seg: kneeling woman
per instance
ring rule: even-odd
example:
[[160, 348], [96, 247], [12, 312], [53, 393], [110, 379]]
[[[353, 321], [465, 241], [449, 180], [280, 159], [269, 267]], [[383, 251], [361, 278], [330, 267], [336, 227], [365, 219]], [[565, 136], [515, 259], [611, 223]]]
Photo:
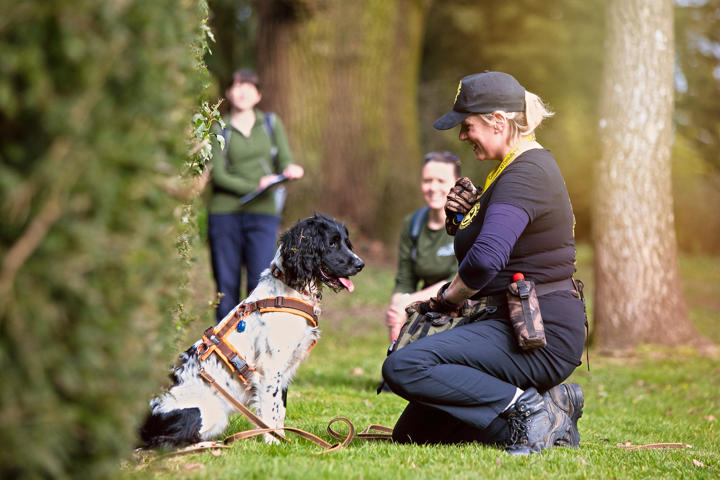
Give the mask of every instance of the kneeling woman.
[[[455, 237], [454, 246], [459, 265], [457, 276], [432, 299], [417, 306], [422, 311], [433, 311], [457, 316], [466, 299], [483, 300], [497, 307], [496, 313], [476, 322], [419, 340], [389, 355], [383, 366], [383, 377], [392, 390], [410, 402], [394, 429], [393, 438], [399, 442], [430, 443], [454, 443], [472, 441], [508, 446], [508, 452], [522, 455], [558, 445], [578, 446], [577, 419], [582, 415], [583, 393], [577, 384], [561, 384], [580, 363], [584, 340], [585, 309], [573, 282], [575, 255], [572, 209], [563, 177], [551, 153], [535, 140], [534, 131], [550, 114], [537, 96], [527, 91], [510, 75], [499, 72], [487, 72], [463, 77], [452, 110], [434, 123], [435, 128], [445, 130], [460, 124], [459, 140], [469, 143], [478, 160], [502, 160], [481, 186], [475, 187], [467, 178], [459, 180], [448, 196], [446, 228]], [[509, 318], [505, 293], [516, 271], [535, 283], [547, 341], [546, 347], [524, 351], [517, 344]], [[455, 215], [465, 215], [460, 222]]]

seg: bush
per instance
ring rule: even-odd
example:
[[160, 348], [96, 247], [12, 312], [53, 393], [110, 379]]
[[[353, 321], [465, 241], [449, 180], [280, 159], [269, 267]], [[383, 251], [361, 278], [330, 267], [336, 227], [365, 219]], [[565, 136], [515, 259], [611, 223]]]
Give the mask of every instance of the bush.
[[0, 9], [0, 160], [0, 199], [4, 218], [0, 223], [0, 381], [0, 478], [96, 478], [109, 475], [136, 442], [136, 429], [168, 358], [167, 351], [180, 300], [175, 293], [184, 273], [176, 251], [178, 203], [163, 190], [164, 177], [178, 175], [187, 157], [189, 124], [206, 76], [200, 59], [201, 25], [206, 15], [206, 3], [187, 0], [128, 0], [117, 3], [87, 0], [2, 2]]

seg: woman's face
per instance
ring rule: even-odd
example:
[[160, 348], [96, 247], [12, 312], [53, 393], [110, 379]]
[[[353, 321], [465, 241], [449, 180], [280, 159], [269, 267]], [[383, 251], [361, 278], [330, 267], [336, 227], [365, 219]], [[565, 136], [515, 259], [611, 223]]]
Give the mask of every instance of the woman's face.
[[461, 123], [461, 127], [458, 140], [466, 142], [471, 146], [475, 155], [478, 160], [499, 160], [503, 158], [508, 149], [506, 134], [506, 122], [502, 122], [503, 118], [496, 125], [489, 124], [478, 115], [470, 115]]
[[447, 195], [456, 181], [454, 170], [455, 168], [453, 164], [434, 161], [430, 161], [423, 166], [421, 174], [421, 188], [424, 199], [427, 205], [434, 210], [442, 210], [445, 205]]
[[227, 90], [226, 95], [229, 102], [234, 109], [242, 111], [253, 109], [261, 100], [261, 95], [257, 88], [254, 84], [246, 82], [234, 82], [231, 87]]

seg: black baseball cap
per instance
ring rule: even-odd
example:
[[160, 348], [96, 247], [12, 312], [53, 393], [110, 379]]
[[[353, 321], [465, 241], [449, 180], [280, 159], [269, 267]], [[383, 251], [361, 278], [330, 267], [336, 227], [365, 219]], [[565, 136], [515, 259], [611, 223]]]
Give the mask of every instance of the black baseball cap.
[[433, 123], [434, 127], [439, 130], [447, 130], [457, 125], [470, 115], [476, 113], [490, 113], [497, 110], [501, 110], [509, 112], [517, 112], [524, 111], [525, 105], [525, 90], [513, 76], [506, 73], [486, 71], [486, 72], [465, 76], [460, 82], [452, 109]]

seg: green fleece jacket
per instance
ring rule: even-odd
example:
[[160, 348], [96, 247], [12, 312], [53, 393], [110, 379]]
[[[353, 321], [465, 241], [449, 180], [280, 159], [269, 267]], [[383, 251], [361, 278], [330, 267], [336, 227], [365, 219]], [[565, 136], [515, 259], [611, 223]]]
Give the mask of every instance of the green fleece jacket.
[[411, 259], [412, 241], [410, 234], [410, 229], [413, 213], [404, 218], [398, 246], [398, 268], [393, 293], [411, 293], [424, 288], [440, 281], [451, 281], [455, 275], [458, 266], [453, 247], [453, 237], [448, 235], [444, 228], [437, 230], [431, 230], [425, 222], [420, 232], [417, 242], [417, 256], [415, 260]]
[[[208, 207], [210, 214], [244, 212], [277, 215], [273, 195], [273, 187], [243, 206], [238, 202], [242, 196], [255, 190], [261, 177], [268, 174], [281, 173], [292, 161], [292, 156], [282, 122], [275, 114], [274, 127], [275, 144], [278, 150], [279, 171], [274, 171], [271, 155], [272, 144], [269, 136], [263, 127], [264, 113], [256, 109], [256, 121], [247, 137], [230, 125], [229, 118], [225, 118], [226, 127], [231, 132], [226, 152], [224, 154], [218, 141], [214, 140], [212, 146], [213, 150], [211, 180], [211, 195]], [[216, 127], [218, 134], [220, 129]]]

